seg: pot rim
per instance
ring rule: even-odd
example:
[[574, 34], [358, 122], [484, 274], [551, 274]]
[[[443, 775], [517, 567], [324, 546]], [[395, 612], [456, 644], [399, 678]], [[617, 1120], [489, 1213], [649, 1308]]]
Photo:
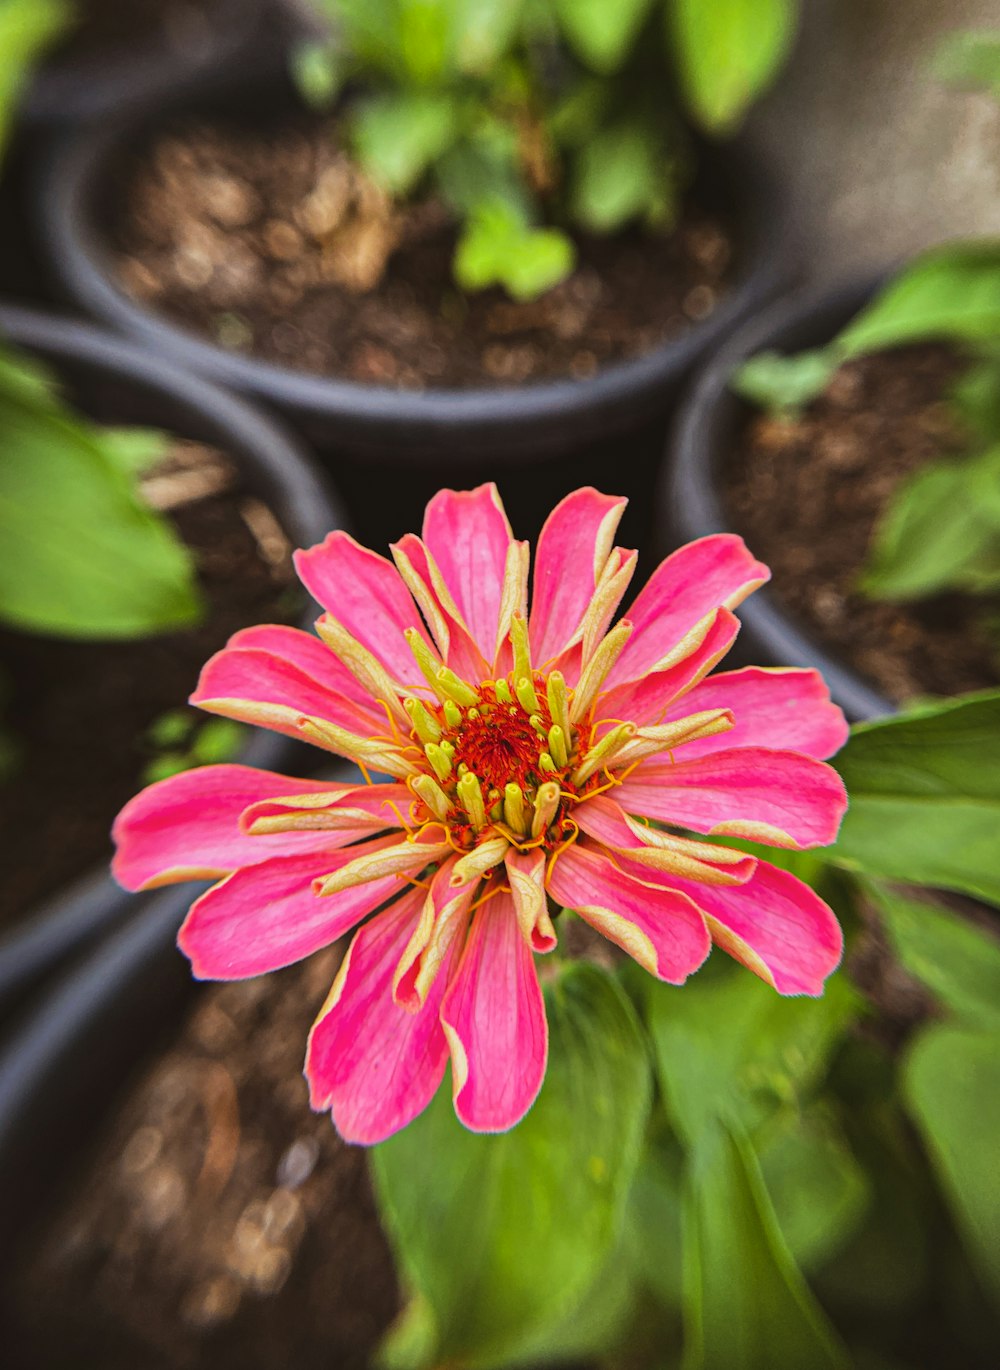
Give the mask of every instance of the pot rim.
[[[887, 278], [881, 273], [835, 285], [815, 285], [785, 293], [733, 335], [696, 379], [682, 405], [667, 444], [665, 465], [657, 493], [657, 503], [686, 540], [734, 530], [721, 502], [717, 478], [735, 428], [751, 407], [729, 388], [729, 377], [740, 363], [761, 350], [819, 346], [860, 310]], [[815, 668], [823, 675], [834, 700], [854, 723], [894, 714], [898, 708], [882, 691], [794, 619], [766, 586], [745, 601], [738, 611], [749, 636], [762, 639], [772, 647], [775, 658], [788, 665]]]
[[[59, 366], [60, 361], [94, 365], [158, 395], [163, 402], [199, 418], [207, 433], [229, 440], [234, 458], [260, 473], [265, 484], [281, 494], [278, 513], [297, 546], [320, 542], [330, 529], [348, 526], [335, 497], [325, 489], [305, 454], [277, 421], [256, 411], [250, 404], [93, 325], [24, 307], [4, 305], [0, 307], [0, 337]], [[103, 863], [82, 875], [16, 920], [0, 937], [0, 1014], [8, 1010], [42, 975], [143, 902], [143, 897], [122, 890]], [[281, 770], [295, 744], [279, 734], [256, 730], [233, 759], [235, 763]], [[299, 626], [311, 627], [318, 610], [311, 604]]]
[[105, 50], [79, 56], [65, 55], [41, 66], [29, 84], [18, 110], [19, 123], [41, 129], [56, 128], [81, 120], [105, 119], [130, 106], [143, 107], [162, 95], [204, 81], [214, 71], [227, 66], [252, 45], [265, 12], [265, 0], [214, 0], [215, 12], [209, 11], [204, 44], [190, 55], [164, 47], [150, 36], [111, 45]]
[[632, 420], [638, 408], [651, 406], [660, 392], [731, 331], [736, 322], [773, 295], [788, 277], [793, 231], [790, 216], [773, 212], [778, 198], [773, 171], [760, 156], [720, 148], [715, 155], [734, 190], [732, 201], [740, 230], [736, 266], [730, 289], [709, 318], [641, 356], [609, 365], [587, 380], [560, 379], [512, 387], [445, 388], [411, 391], [320, 376], [227, 351], [132, 299], [115, 281], [105, 239], [92, 211], [94, 189], [121, 148], [144, 135], [150, 126], [202, 102], [179, 99], [131, 114], [102, 129], [84, 129], [56, 144], [42, 164], [37, 189], [41, 236], [48, 264], [62, 288], [89, 313], [207, 376], [276, 405], [350, 426], [362, 438], [392, 438], [405, 460], [415, 431], [425, 440], [453, 440], [492, 429], [493, 435], [516, 436], [540, 422], [550, 427], [549, 442], [564, 437], [567, 421], [585, 425], [588, 436], [598, 436]]

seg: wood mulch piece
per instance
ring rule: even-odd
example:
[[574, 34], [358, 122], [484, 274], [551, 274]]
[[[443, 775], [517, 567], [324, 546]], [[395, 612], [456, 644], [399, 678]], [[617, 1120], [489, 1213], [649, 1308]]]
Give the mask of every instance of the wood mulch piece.
[[[143, 483], [149, 501], [166, 512], [193, 553], [206, 607], [204, 621], [190, 629], [136, 641], [79, 643], [0, 629], [0, 724], [17, 751], [14, 769], [0, 781], [0, 928], [67, 883], [111, 858], [110, 828], [117, 811], [142, 785], [142, 773], [155, 754], [146, 735], [151, 724], [166, 712], [184, 706], [203, 664], [236, 630], [264, 621], [293, 621], [303, 602], [291, 564], [291, 549], [269, 509], [241, 488], [232, 464], [219, 453], [194, 443], [179, 443]], [[209, 716], [191, 709], [192, 720], [200, 725]]]
[[535, 301], [517, 303], [495, 288], [464, 297], [452, 279], [453, 226], [440, 206], [432, 202], [394, 208], [360, 173], [339, 145], [335, 123], [297, 118], [265, 131], [224, 123], [186, 122], [132, 153], [120, 168], [115, 221], [110, 224], [122, 285], [143, 303], [233, 351], [316, 374], [407, 389], [512, 385], [556, 378], [587, 378], [608, 363], [641, 354], [710, 316], [725, 288], [732, 250], [727, 226], [695, 207], [686, 207], [677, 230], [667, 237], [630, 232], [615, 238], [580, 240], [578, 267], [571, 277]]
[[11, 1302], [13, 1326], [5, 1333], [5, 1364], [12, 1370], [69, 1370], [86, 1364], [114, 1370], [271, 1370], [284, 1365], [300, 1370], [362, 1370], [400, 1305], [391, 1256], [377, 1220], [367, 1177], [366, 1151], [340, 1142], [328, 1116], [310, 1112], [302, 1067], [308, 1030], [329, 989], [342, 952], [334, 947], [296, 967], [259, 979], [205, 988], [176, 1042], [131, 1089], [76, 1185], [75, 1196], [23, 1261]]
[[949, 388], [961, 371], [961, 360], [945, 346], [921, 345], [861, 358], [840, 368], [823, 395], [799, 417], [789, 419], [755, 415], [742, 431], [724, 475], [724, 497], [733, 525], [773, 571], [773, 593], [795, 617], [897, 702], [924, 695], [949, 696], [1000, 684], [1000, 646], [982, 625], [986, 611], [1000, 605], [953, 593], [903, 605], [870, 599], [856, 590], [877, 519], [899, 484], [927, 463], [964, 450], [962, 436], [945, 401]]

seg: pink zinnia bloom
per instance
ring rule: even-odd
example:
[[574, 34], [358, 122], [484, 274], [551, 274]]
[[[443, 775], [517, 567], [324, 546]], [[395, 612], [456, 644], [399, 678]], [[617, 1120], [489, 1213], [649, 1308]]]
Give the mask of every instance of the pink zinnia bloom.
[[714, 941], [782, 993], [818, 995], [842, 953], [836, 917], [811, 889], [780, 868], [688, 833], [739, 837], [786, 848], [821, 846], [834, 840], [847, 802], [841, 778], [823, 761], [846, 740], [846, 724], [815, 671], [747, 669], [710, 675], [738, 632], [732, 609], [770, 575], [735, 535], [709, 536], [663, 560], [624, 618], [610, 626], [633, 573], [637, 554], [612, 546], [625, 501], [586, 487], [568, 496], [553, 510], [539, 538], [528, 611], [529, 547], [514, 540], [495, 485], [468, 492], [441, 491], [427, 507], [422, 538], [409, 534], [392, 548], [395, 566], [339, 531], [295, 557], [299, 576], [325, 610], [314, 636], [290, 627], [265, 626], [240, 632], [205, 667], [192, 701], [207, 710], [302, 738], [391, 779], [369, 784], [323, 783], [225, 764], [189, 771], [152, 785], [128, 804], [116, 823], [115, 875], [131, 890], [202, 877], [224, 877], [193, 904], [178, 938], [198, 977], [225, 980], [254, 976], [299, 961], [360, 925], [309, 1038], [306, 1068], [314, 1108], [327, 1109], [346, 1140], [373, 1144], [403, 1127], [429, 1104], [451, 1058], [455, 1109], [464, 1125], [478, 1131], [505, 1131], [521, 1119], [539, 1092], [546, 1066], [547, 1026], [535, 961], [557, 945], [552, 909], [569, 907], [656, 977], [677, 985], [701, 965]]

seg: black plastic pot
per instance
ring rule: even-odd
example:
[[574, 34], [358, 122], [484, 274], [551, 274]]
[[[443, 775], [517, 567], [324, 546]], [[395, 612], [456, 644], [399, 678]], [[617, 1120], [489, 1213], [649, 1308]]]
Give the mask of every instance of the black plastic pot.
[[[733, 222], [737, 253], [731, 289], [710, 318], [641, 357], [604, 368], [593, 378], [490, 388], [413, 391], [324, 378], [225, 351], [134, 301], [117, 283], [107, 227], [116, 202], [109, 190], [124, 153], [142, 143], [156, 124], [191, 107], [174, 102], [151, 119], [129, 119], [112, 128], [85, 131], [56, 149], [43, 167], [40, 188], [40, 231], [49, 266], [63, 293], [79, 307], [186, 366], [270, 405], [296, 424], [322, 454], [337, 454], [339, 479], [364, 539], [379, 543], [412, 527], [425, 501], [441, 483], [466, 485], [496, 477], [520, 533], [531, 536], [548, 506], [569, 489], [591, 481], [640, 498], [629, 536], [644, 534], [665, 423], [686, 376], [745, 317], [757, 309], [789, 280], [792, 254], [780, 194], [766, 168], [733, 151], [706, 152], [695, 198], [726, 215]], [[294, 98], [280, 82], [246, 91], [229, 108], [242, 122], [274, 120]]]
[[[868, 302], [882, 278], [851, 284], [837, 291], [797, 293], [776, 302], [731, 338], [697, 379], [681, 409], [668, 448], [657, 496], [657, 508], [670, 545], [721, 531], [733, 531], [720, 497], [720, 475], [732, 452], [736, 438], [751, 410], [729, 387], [729, 378], [741, 362], [764, 349], [790, 353], [824, 345]], [[820, 643], [783, 608], [775, 595], [766, 588], [755, 593], [739, 610], [743, 626], [733, 658], [762, 665], [812, 667], [822, 672], [834, 698], [853, 722], [895, 713], [895, 706], [880, 690]]]
[[[0, 337], [42, 359], [53, 369], [85, 410], [101, 420], [158, 427], [223, 449], [238, 463], [247, 486], [264, 498], [296, 545], [310, 545], [344, 522], [337, 501], [329, 494], [301, 448], [275, 423], [244, 402], [165, 363], [143, 349], [87, 325], [18, 308], [0, 308]], [[24, 918], [0, 938], [0, 1016], [6, 1016], [46, 974], [142, 906], [143, 900], [120, 889], [103, 868], [92, 872]], [[275, 734], [256, 731], [236, 761], [279, 770], [293, 768], [297, 744]]]
[[271, 0], [214, 0], [209, 6], [183, 8], [173, 23], [169, 22], [146, 38], [116, 43], [82, 52], [74, 50], [71, 31], [66, 44], [39, 68], [19, 108], [19, 120], [30, 129], [65, 127], [118, 116], [127, 108], [140, 106], [183, 89], [188, 89], [239, 67], [263, 49], [268, 26], [276, 22]]

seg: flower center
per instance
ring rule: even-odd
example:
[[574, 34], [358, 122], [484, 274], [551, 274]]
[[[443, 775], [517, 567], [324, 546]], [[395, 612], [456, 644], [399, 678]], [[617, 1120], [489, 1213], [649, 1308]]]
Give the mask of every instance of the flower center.
[[509, 680], [486, 681], [476, 688], [459, 681], [450, 682], [452, 696], [437, 703], [410, 699], [405, 703], [413, 725], [413, 736], [426, 757], [428, 773], [413, 780], [413, 790], [448, 829], [455, 844], [465, 849], [474, 845], [485, 827], [493, 827], [520, 845], [553, 846], [563, 840], [566, 812], [599, 778], [579, 775], [580, 731], [569, 722], [568, 695], [562, 676], [557, 671], [548, 676], [521, 677], [515, 690]]

